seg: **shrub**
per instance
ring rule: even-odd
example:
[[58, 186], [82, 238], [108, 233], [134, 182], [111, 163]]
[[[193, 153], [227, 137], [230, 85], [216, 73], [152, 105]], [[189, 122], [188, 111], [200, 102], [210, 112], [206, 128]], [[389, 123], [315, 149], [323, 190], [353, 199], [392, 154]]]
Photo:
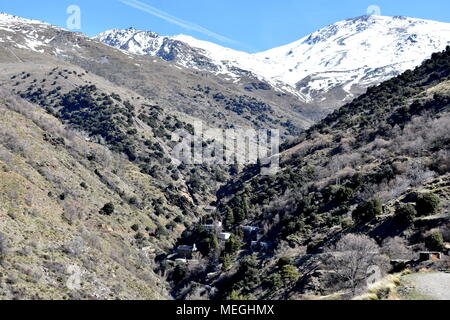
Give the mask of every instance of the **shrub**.
[[158, 226], [155, 232], [155, 236], [160, 239], [161, 237], [168, 236], [169, 233], [168, 232], [162, 225], [158, 225]]
[[442, 234], [439, 232], [433, 232], [425, 238], [425, 244], [428, 249], [432, 251], [436, 251], [441, 252], [445, 251], [446, 248], [443, 239]]
[[350, 188], [342, 186], [338, 186], [334, 185], [329, 187], [323, 192], [324, 196], [327, 201], [333, 200], [339, 204], [342, 203], [349, 201], [353, 196], [354, 191]]
[[414, 206], [410, 204], [405, 204], [407, 205], [402, 205], [396, 209], [395, 214], [395, 216], [402, 225], [407, 226], [411, 226], [414, 222], [414, 220], [417, 214], [417, 212]]
[[184, 219], [183, 216], [179, 215], [174, 219], [175, 224], [176, 223], [183, 223]]
[[6, 256], [8, 252], [8, 239], [6, 235], [0, 232], [0, 263], [3, 262], [3, 261]]
[[178, 284], [187, 278], [187, 269], [185, 265], [177, 265], [174, 270], [172, 275], [172, 279], [175, 284]]
[[248, 300], [248, 298], [244, 296], [239, 295], [238, 291], [234, 290], [230, 293], [229, 300], [234, 301], [243, 301]]
[[425, 194], [420, 194], [417, 196], [416, 205], [416, 210], [419, 216], [428, 216], [433, 215], [437, 213], [440, 201], [438, 197], [432, 193], [423, 193]]
[[271, 275], [268, 280], [267, 282], [268, 286], [271, 290], [272, 291], [276, 291], [282, 288], [283, 286], [283, 281], [282, 276], [278, 273], [274, 273], [276, 274]]
[[66, 203], [65, 205], [64, 203], [64, 208], [63, 217], [71, 224], [77, 221], [82, 219], [84, 215], [83, 211], [81, 208], [68, 203]]
[[388, 256], [392, 259], [400, 259], [409, 260], [413, 258], [413, 255], [412, 250], [408, 248], [406, 240], [400, 237], [396, 237], [392, 238], [389, 238], [384, 240], [382, 246], [382, 253], [386, 254]]
[[62, 250], [65, 253], [71, 257], [77, 257], [81, 255], [85, 249], [85, 245], [84, 241], [82, 237], [76, 237], [63, 245]]
[[138, 200], [137, 197], [133, 196], [129, 198], [128, 201], [129, 204], [135, 206], [138, 204]]
[[287, 284], [295, 282], [298, 280], [300, 275], [295, 266], [289, 264], [282, 267], [281, 274], [283, 281]]
[[241, 244], [237, 238], [233, 235], [232, 235], [225, 244], [225, 252], [229, 254], [234, 254], [238, 252], [241, 246]]
[[371, 199], [361, 204], [356, 208], [352, 214], [352, 216], [355, 222], [359, 224], [361, 223], [365, 223], [369, 222], [382, 213], [382, 205], [379, 199]]
[[113, 203], [106, 203], [103, 208], [100, 210], [100, 214], [104, 215], [108, 215], [108, 216], [112, 215], [115, 211], [115, 207]]
[[281, 257], [278, 261], [277, 265], [281, 270], [284, 266], [289, 265], [292, 263], [290, 258], [288, 257]]
[[343, 229], [347, 229], [353, 226], [353, 220], [349, 218], [346, 218], [341, 221], [341, 226]]
[[225, 255], [222, 260], [222, 271], [225, 272], [229, 271], [231, 269], [232, 265], [232, 261], [229, 255]]

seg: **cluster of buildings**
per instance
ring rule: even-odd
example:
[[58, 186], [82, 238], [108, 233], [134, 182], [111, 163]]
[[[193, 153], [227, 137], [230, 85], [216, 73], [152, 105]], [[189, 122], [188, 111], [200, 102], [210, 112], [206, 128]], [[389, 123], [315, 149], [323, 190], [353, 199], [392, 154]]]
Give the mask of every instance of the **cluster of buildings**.
[[[247, 241], [252, 251], [266, 251], [271, 249], [271, 244], [268, 242], [261, 241], [263, 237], [263, 233], [261, 231], [259, 227], [246, 225], [241, 227], [242, 231], [243, 231], [245, 240]], [[185, 263], [194, 261], [198, 253], [198, 249], [195, 243], [192, 246], [188, 245], [181, 245], [177, 248], [176, 253], [180, 258], [175, 261], [181, 263]], [[228, 241], [232, 235], [231, 233], [223, 231], [223, 225], [221, 221], [215, 221], [201, 225], [203, 228], [212, 232], [216, 235], [218, 240], [222, 242]], [[214, 207], [209, 206], [204, 208], [204, 211], [208, 212], [212, 212], [217, 209]]]

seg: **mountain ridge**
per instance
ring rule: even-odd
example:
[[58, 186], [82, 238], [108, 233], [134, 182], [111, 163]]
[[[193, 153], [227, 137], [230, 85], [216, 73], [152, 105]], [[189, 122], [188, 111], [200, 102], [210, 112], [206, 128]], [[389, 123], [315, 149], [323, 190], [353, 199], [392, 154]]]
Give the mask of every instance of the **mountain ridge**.
[[[360, 94], [369, 86], [379, 83], [418, 65], [434, 52], [445, 49], [450, 33], [450, 24], [428, 20], [404, 17], [361, 16], [332, 24], [289, 44], [262, 52], [251, 54], [223, 47], [216, 44], [183, 35], [169, 36], [155, 36], [154, 32], [151, 39], [147, 39], [143, 36], [145, 32], [134, 29], [127, 29], [131, 33], [120, 41], [114, 34], [118, 30], [105, 32], [98, 35], [94, 39], [137, 54], [149, 54], [173, 61], [182, 65], [225, 75], [237, 80], [243, 74], [249, 74], [281, 90], [296, 94], [299, 99], [305, 102], [321, 103], [324, 99], [328, 101], [327, 93], [338, 88], [346, 101]], [[179, 40], [189, 47], [188, 54], [184, 55], [180, 52], [167, 56], [167, 52], [171, 51], [170, 44], [179, 44]], [[189, 57], [196, 54], [203, 59], [199, 64]], [[129, 47], [129, 41], [139, 45]], [[377, 54], [383, 51], [383, 58]], [[150, 47], [154, 50], [144, 50]]]

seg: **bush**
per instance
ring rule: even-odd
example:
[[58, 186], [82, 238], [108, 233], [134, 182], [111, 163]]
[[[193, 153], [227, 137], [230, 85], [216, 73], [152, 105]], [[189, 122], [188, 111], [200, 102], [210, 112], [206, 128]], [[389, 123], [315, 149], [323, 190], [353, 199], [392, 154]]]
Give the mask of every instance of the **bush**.
[[296, 281], [298, 280], [300, 275], [295, 266], [289, 264], [282, 267], [281, 274], [283, 280], [286, 284], [298, 282]]
[[369, 222], [382, 213], [382, 205], [379, 199], [372, 199], [370, 200], [365, 202], [361, 204], [356, 208], [352, 214], [352, 216], [355, 222], [359, 224], [361, 223], [365, 223]]
[[108, 215], [108, 216], [112, 215], [115, 211], [115, 207], [113, 203], [106, 203], [103, 208], [100, 210], [100, 214], [104, 215]]
[[395, 216], [402, 225], [407, 226], [411, 226], [414, 222], [414, 220], [417, 214], [417, 212], [414, 206], [410, 204], [405, 204], [407, 205], [402, 205], [396, 209], [395, 214]]
[[248, 298], [244, 296], [239, 295], [238, 291], [234, 290], [230, 293], [229, 300], [232, 301], [243, 301], [248, 300]]
[[179, 224], [183, 223], [184, 220], [183, 216], [179, 215], [174, 219], [175, 224], [176, 223], [180, 223]]
[[346, 218], [341, 221], [341, 226], [343, 229], [347, 229], [353, 226], [353, 220], [349, 218]]
[[136, 206], [138, 204], [138, 200], [137, 197], [133, 196], [128, 199], [128, 203], [133, 206]]
[[419, 194], [417, 197], [416, 204], [416, 210], [419, 216], [428, 216], [433, 215], [437, 213], [440, 201], [438, 197], [432, 193], [427, 193], [423, 194]]
[[74, 223], [78, 220], [80, 220], [82, 219], [84, 214], [81, 208], [68, 203], [67, 203], [65, 204], [64, 205], [64, 210], [63, 215], [66, 220], [70, 223]]
[[188, 274], [187, 273], [187, 269], [185, 265], [177, 265], [174, 270], [172, 275], [172, 279], [175, 284], [178, 284], [187, 278]]
[[289, 265], [292, 263], [290, 258], [288, 257], [281, 257], [278, 261], [277, 265], [281, 270], [284, 266]]
[[334, 185], [329, 187], [323, 192], [324, 196], [327, 201], [331, 201], [332, 200], [339, 204], [344, 203], [348, 201], [352, 198], [354, 193], [353, 189], [347, 187]]
[[162, 237], [167, 236], [169, 235], [168, 231], [161, 225], [158, 225], [158, 226], [155, 232], [155, 236], [159, 239]]
[[276, 274], [271, 275], [269, 279], [268, 280], [268, 285], [271, 290], [272, 291], [276, 291], [282, 288], [283, 286], [283, 281], [282, 276], [278, 273], [274, 273]]
[[241, 244], [237, 238], [233, 235], [232, 235], [225, 244], [225, 252], [229, 254], [234, 254], [238, 252], [241, 246]]
[[434, 232], [427, 236], [425, 240], [425, 244], [428, 249], [432, 251], [443, 252], [446, 248], [443, 239], [442, 234], [439, 232]]
[[0, 232], [0, 263], [3, 261], [6, 256], [8, 252], [8, 239], [6, 235]]
[[222, 271], [225, 272], [229, 271], [231, 269], [232, 265], [232, 261], [229, 255], [225, 255], [222, 260]]
[[390, 259], [395, 259], [410, 260], [413, 258], [413, 254], [411, 249], [407, 247], [407, 241], [404, 239], [400, 237], [395, 237], [393, 238], [389, 238], [384, 240], [382, 246], [382, 253], [383, 253], [390, 257]]

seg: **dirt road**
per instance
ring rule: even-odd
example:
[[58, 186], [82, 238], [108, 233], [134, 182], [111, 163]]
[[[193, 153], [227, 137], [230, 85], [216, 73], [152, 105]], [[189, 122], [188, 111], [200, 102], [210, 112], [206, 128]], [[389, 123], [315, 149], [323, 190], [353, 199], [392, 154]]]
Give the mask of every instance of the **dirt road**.
[[409, 284], [415, 291], [412, 297], [413, 299], [415, 297], [419, 299], [422, 297], [427, 299], [438, 300], [450, 300], [450, 273], [417, 273], [405, 277], [405, 282]]

